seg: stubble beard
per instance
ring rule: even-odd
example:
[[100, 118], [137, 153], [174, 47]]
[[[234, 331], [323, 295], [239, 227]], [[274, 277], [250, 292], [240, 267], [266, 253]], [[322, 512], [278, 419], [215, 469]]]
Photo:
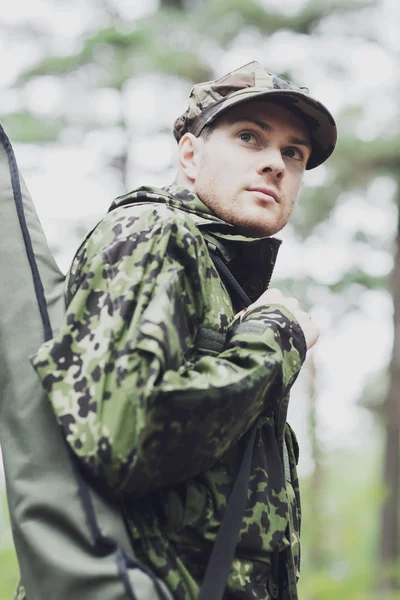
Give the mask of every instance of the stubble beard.
[[280, 202], [281, 207], [286, 207], [286, 210], [280, 210], [277, 216], [271, 220], [267, 219], [264, 223], [260, 223], [260, 219], [249, 218], [246, 210], [237, 205], [233, 201], [232, 206], [233, 210], [228, 210], [224, 202], [215, 191], [220, 189], [221, 184], [219, 174], [210, 168], [209, 157], [203, 156], [201, 168], [206, 175], [207, 179], [206, 185], [202, 185], [202, 177], [198, 178], [194, 185], [194, 190], [202, 202], [218, 217], [224, 221], [234, 226], [240, 233], [249, 237], [266, 237], [274, 235], [283, 229], [290, 219], [297, 204], [300, 196], [300, 188], [295, 198], [291, 201], [281, 193]]
[[[211, 184], [208, 188], [208, 192], [200, 187], [194, 190], [200, 199], [215, 215], [224, 221], [234, 226], [238, 232], [248, 237], [266, 237], [274, 235], [283, 229], [291, 217], [297, 203], [297, 199], [290, 204], [289, 210], [280, 213], [274, 218], [268, 219], [260, 223], [260, 219], [250, 218], [245, 209], [236, 206], [237, 210], [227, 210], [225, 206], [218, 199], [213, 193]], [[281, 196], [281, 205], [288, 206], [286, 197]]]

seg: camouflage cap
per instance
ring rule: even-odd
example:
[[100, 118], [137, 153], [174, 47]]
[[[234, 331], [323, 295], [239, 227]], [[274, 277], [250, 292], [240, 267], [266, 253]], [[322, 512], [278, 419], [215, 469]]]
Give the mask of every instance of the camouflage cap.
[[297, 86], [278, 76], [272, 74], [264, 70], [259, 63], [254, 61], [247, 64], [217, 80], [198, 84], [192, 88], [189, 98], [189, 106], [185, 113], [174, 122], [174, 136], [178, 142], [186, 132], [191, 132], [197, 137], [205, 127], [229, 109], [243, 102], [259, 98], [267, 98], [287, 108], [304, 120], [310, 135], [312, 146], [312, 152], [307, 164], [307, 169], [311, 169], [323, 163], [331, 154], [334, 150], [337, 138], [336, 124], [331, 114], [324, 105], [310, 95], [307, 88]]

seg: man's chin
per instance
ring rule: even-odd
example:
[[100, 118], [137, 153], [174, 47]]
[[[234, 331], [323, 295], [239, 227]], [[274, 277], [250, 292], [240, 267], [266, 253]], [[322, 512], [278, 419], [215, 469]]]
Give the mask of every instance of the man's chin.
[[237, 225], [238, 231], [243, 235], [254, 238], [268, 237], [274, 235], [279, 232], [283, 228], [276, 225], [273, 225], [269, 223], [261, 224], [259, 222], [255, 223], [250, 223]]

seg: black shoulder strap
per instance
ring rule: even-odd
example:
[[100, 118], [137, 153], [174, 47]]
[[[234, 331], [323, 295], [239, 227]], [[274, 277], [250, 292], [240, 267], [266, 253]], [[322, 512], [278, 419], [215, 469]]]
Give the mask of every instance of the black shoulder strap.
[[256, 423], [249, 432], [244, 456], [228, 502], [226, 510], [214, 544], [199, 595], [198, 600], [221, 600], [226, 586], [239, 537], [243, 516], [245, 512], [248, 498], [248, 487], [251, 468], [251, 464], [257, 428]]
[[223, 260], [217, 253], [209, 247], [208, 249], [215, 266], [235, 305], [241, 309], [248, 307], [252, 302], [245, 292], [231, 272]]
[[[249, 482], [251, 471], [251, 463], [255, 442], [258, 420], [246, 434], [247, 440], [246, 448], [239, 471], [231, 492], [223, 519], [214, 544], [199, 595], [198, 600], [222, 600], [231, 568], [240, 534], [243, 516], [247, 507]], [[248, 297], [223, 260], [214, 250], [209, 247], [210, 256], [235, 305], [240, 309], [250, 305], [251, 301]], [[284, 581], [286, 577], [285, 567], [280, 574], [282, 563], [279, 556], [274, 555], [273, 559], [275, 576], [275, 581]], [[271, 596], [277, 598], [279, 594], [278, 587]], [[286, 598], [293, 597], [289, 590]], [[297, 598], [296, 594], [293, 599]]]
[[[239, 537], [243, 516], [245, 512], [248, 498], [248, 487], [251, 470], [251, 464], [257, 428], [256, 422], [247, 434], [247, 441], [245, 453], [239, 471], [229, 498], [227, 506], [207, 567], [198, 600], [218, 600], [222, 599], [235, 553]], [[215, 252], [209, 251], [220, 276], [234, 300], [236, 305], [244, 307], [249, 306], [251, 302], [222, 259]]]

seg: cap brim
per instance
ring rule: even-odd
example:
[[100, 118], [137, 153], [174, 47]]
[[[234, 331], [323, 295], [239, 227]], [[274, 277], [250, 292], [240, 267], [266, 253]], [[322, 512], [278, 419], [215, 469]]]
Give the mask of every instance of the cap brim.
[[287, 89], [265, 90], [265, 88], [253, 89], [246, 88], [233, 93], [226, 98], [222, 99], [201, 113], [192, 126], [191, 131], [194, 135], [198, 136], [205, 126], [213, 122], [223, 113], [240, 104], [254, 99], [267, 98], [274, 102], [276, 102], [295, 113], [298, 117], [304, 119], [309, 132], [312, 146], [312, 151], [306, 167], [307, 170], [314, 168], [326, 161], [333, 151], [337, 140], [337, 131], [335, 121], [333, 117], [326, 107], [317, 100], [307, 94], [295, 90]]

